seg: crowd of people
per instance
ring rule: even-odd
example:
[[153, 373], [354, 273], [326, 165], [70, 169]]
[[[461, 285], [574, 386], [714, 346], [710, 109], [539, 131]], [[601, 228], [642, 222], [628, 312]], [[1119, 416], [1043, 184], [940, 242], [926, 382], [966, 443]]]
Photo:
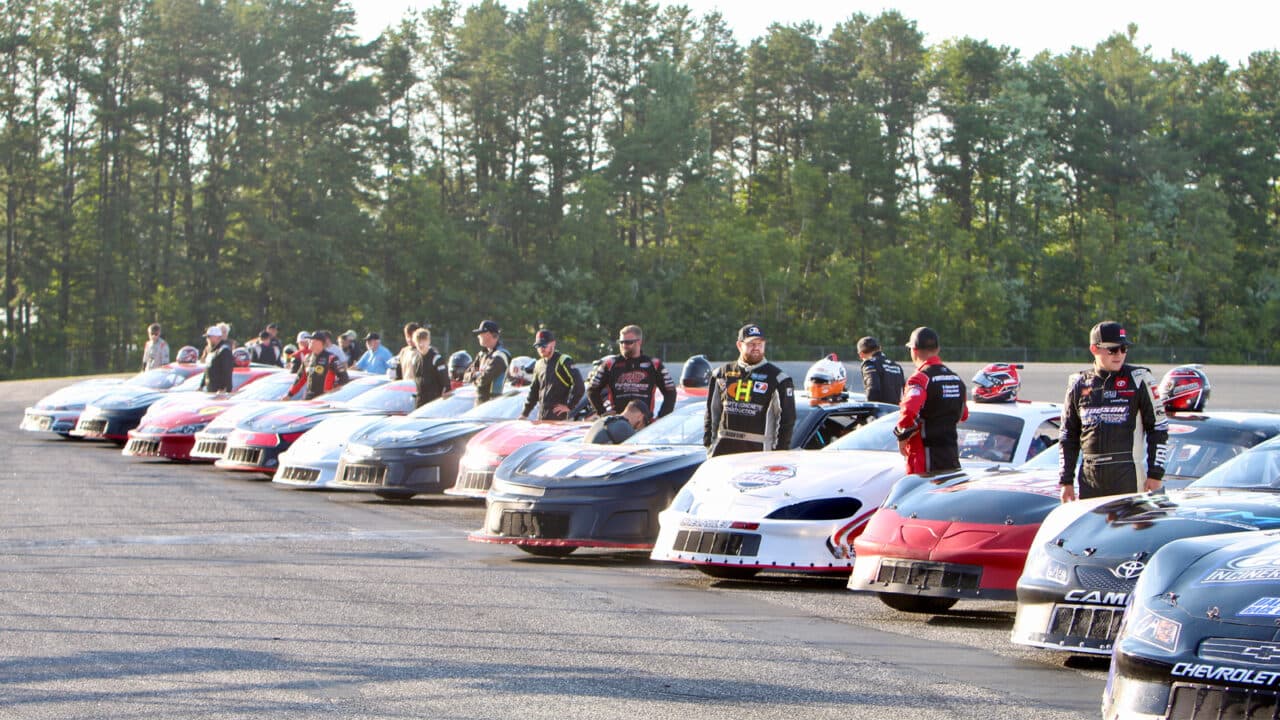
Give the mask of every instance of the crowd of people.
[[[480, 346], [474, 356], [459, 350], [446, 360], [431, 343], [430, 329], [414, 321], [403, 326], [405, 345], [394, 357], [377, 332], [366, 333], [362, 343], [352, 329], [336, 337], [325, 330], [298, 333], [295, 344], [282, 345], [275, 322], [267, 325], [252, 342], [238, 348], [226, 323], [213, 324], [205, 331], [206, 347], [199, 359], [207, 366], [200, 388], [213, 392], [231, 392], [234, 366], [253, 362], [289, 368], [297, 377], [290, 394], [304, 390], [307, 400], [349, 382], [348, 368], [414, 381], [418, 406], [437, 399], [461, 383], [475, 387], [477, 405], [500, 395], [512, 368], [512, 354], [503, 343], [499, 323], [486, 318], [472, 332]], [[1095, 360], [1092, 368], [1072, 376], [1064, 403], [1061, 470], [1062, 500], [1160, 488], [1168, 426], [1150, 370], [1125, 363], [1130, 342], [1121, 324], [1107, 320], [1091, 328], [1089, 349]], [[584, 397], [598, 419], [587, 435], [603, 442], [618, 442], [655, 419], [670, 414], [676, 406], [677, 388], [663, 360], [643, 354], [643, 330], [632, 323], [619, 330], [618, 352], [599, 359], [585, 381], [569, 356], [559, 351], [553, 330], [538, 329], [532, 343], [538, 355], [530, 373], [530, 390], [521, 416], [528, 419], [537, 407], [537, 420], [567, 420]], [[957, 426], [966, 419], [968, 392], [964, 381], [941, 361], [939, 333], [928, 327], [917, 327], [906, 342], [915, 370], [909, 377], [899, 364], [887, 358], [875, 337], [862, 337], [857, 345], [866, 400], [900, 405], [900, 415], [895, 430], [909, 473], [933, 473], [960, 469]], [[746, 324], [737, 332], [738, 359], [713, 370], [704, 357], [694, 356], [683, 370], [704, 373], [707, 399], [703, 442], [710, 456], [789, 448], [796, 417], [794, 380], [765, 357], [766, 336], [759, 324]], [[814, 365], [804, 382], [812, 403], [843, 399], [845, 368], [833, 356]], [[170, 353], [159, 323], [152, 323], [143, 350], [144, 371], [168, 364]], [[1146, 442], [1145, 462], [1134, 461], [1132, 447], [1139, 431]], [[1002, 400], [998, 386], [983, 397]], [[1078, 494], [1075, 468], [1081, 458]]]

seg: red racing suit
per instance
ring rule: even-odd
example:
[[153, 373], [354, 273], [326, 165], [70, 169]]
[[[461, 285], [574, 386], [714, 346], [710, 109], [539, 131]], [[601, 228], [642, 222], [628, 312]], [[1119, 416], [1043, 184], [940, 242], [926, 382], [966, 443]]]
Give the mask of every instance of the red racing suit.
[[296, 380], [288, 393], [290, 397], [305, 385], [307, 389], [303, 398], [309, 400], [348, 382], [349, 378], [345, 364], [338, 356], [326, 349], [318, 354], [308, 354]]
[[968, 418], [966, 386], [961, 378], [934, 356], [926, 360], [907, 381], [900, 404], [901, 415], [894, 432], [900, 440], [907, 439], [907, 471], [912, 474], [960, 469], [957, 424]]

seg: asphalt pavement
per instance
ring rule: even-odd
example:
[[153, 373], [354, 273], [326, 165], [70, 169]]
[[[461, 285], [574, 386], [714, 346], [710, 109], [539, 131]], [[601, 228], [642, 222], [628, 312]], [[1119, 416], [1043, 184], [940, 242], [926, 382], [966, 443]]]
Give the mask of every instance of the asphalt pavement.
[[482, 504], [443, 496], [393, 504], [363, 494], [297, 491], [206, 466], [124, 458], [115, 445], [48, 438], [16, 430], [23, 408], [68, 380], [0, 383], [0, 701], [0, 718], [726, 718], [1097, 718], [1106, 664], [1011, 646], [1012, 603], [973, 602], [940, 616], [908, 616], [845, 590], [843, 582], [771, 575], [758, 582], [716, 581], [689, 569], [650, 562], [644, 553], [582, 552], [556, 561], [525, 556], [513, 547], [470, 543], [465, 534], [482, 523]]

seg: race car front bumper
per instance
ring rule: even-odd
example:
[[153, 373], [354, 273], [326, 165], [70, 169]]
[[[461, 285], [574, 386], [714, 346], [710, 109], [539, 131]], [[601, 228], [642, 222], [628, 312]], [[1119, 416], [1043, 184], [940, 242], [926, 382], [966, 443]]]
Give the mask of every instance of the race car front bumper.
[[848, 574], [853, 566], [851, 547], [834, 543], [834, 537], [847, 537], [865, 522], [870, 513], [849, 520], [831, 521], [709, 518], [672, 510], [661, 513], [661, 529], [651, 555], [653, 559], [687, 564], [740, 567], [803, 573]]
[[19, 426], [20, 430], [31, 432], [50, 432], [58, 434], [64, 437], [69, 437], [79, 418], [80, 410], [64, 412], [50, 411], [44, 411], [32, 408], [27, 408], [24, 413], [24, 417]]

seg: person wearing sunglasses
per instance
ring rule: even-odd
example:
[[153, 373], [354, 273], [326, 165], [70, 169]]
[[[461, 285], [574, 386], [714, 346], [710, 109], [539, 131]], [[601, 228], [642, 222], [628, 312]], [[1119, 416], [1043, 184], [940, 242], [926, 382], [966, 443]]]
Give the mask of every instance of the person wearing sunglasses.
[[618, 340], [620, 354], [604, 356], [590, 375], [587, 384], [587, 397], [596, 414], [602, 417], [622, 412], [632, 400], [640, 400], [649, 408], [655, 407], [655, 396], [659, 391], [662, 395], [662, 402], [656, 417], [662, 417], [674, 411], [676, 400], [676, 387], [664, 363], [659, 359], [642, 354], [643, 334], [638, 325], [627, 325], [620, 330]]
[[[1156, 396], [1157, 382], [1148, 368], [1127, 364], [1127, 354], [1131, 343], [1123, 326], [1113, 321], [1104, 321], [1091, 328], [1089, 349], [1095, 360], [1092, 367], [1071, 377], [1064, 402], [1060, 435], [1061, 453], [1059, 485], [1063, 503], [1077, 499], [1155, 490], [1161, 489], [1165, 463], [1168, 425], [1163, 406]], [[1078, 493], [1075, 486], [1077, 459], [1081, 460]], [[1137, 449], [1145, 446], [1145, 458], [1139, 455]]]

